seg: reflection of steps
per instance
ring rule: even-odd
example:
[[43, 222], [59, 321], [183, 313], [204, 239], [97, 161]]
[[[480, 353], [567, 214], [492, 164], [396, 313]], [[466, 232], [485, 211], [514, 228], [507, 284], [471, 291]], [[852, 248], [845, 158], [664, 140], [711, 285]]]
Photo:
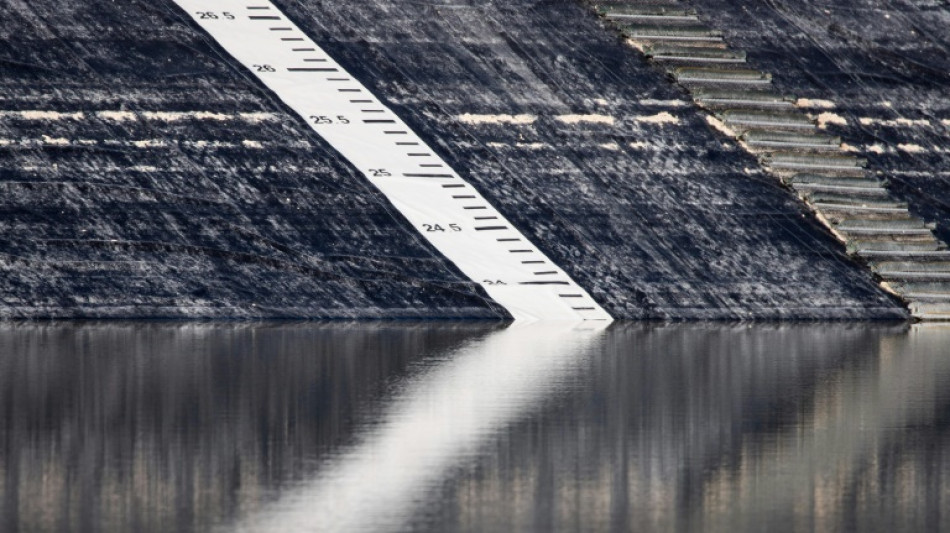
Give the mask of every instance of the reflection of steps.
[[[945, 384], [950, 376], [950, 359], [945, 356], [949, 330], [943, 324], [914, 325], [907, 333], [881, 336], [878, 349], [862, 354], [869, 357], [864, 364], [844, 370], [831, 379], [823, 380], [809, 395], [810, 407], [799, 410], [803, 418], [770, 436], [762, 447], [747, 446], [743, 449], [740, 468], [723, 470], [707, 476], [707, 491], [731, 496], [727, 513], [713, 511], [703, 530], [717, 531], [777, 529], [756, 527], [754, 522], [735, 522], [734, 516], [751, 516], [764, 509], [810, 509], [812, 522], [804, 527], [778, 527], [783, 530], [833, 531], [843, 529], [839, 517], [852, 513], [856, 502], [864, 500], [868, 506], [886, 505], [909, 510], [915, 507], [915, 500], [923, 491], [893, 500], [867, 498], [868, 494], [882, 495], [890, 490], [901, 491], [912, 485], [896, 483], [890, 486], [883, 480], [889, 473], [909, 483], [911, 470], [919, 476], [934, 465], [932, 457], [913, 449], [928, 439], [913, 435], [922, 428], [940, 427], [946, 405]], [[888, 531], [889, 527], [877, 528], [857, 525], [855, 531]]]
[[906, 301], [915, 316], [923, 319], [950, 320], [950, 255], [945, 244], [934, 237], [932, 226], [910, 213], [906, 203], [895, 199], [880, 180], [867, 174], [866, 161], [843, 152], [841, 139], [823, 134], [814, 121], [797, 108], [795, 97], [778, 93], [772, 86], [772, 74], [751, 68], [746, 63], [746, 52], [729, 49], [719, 30], [705, 26], [692, 9], [670, 2], [659, 4], [654, 0], [615, 0], [595, 3], [598, 12], [616, 25], [623, 35], [655, 63], [664, 68], [676, 82], [688, 90], [696, 103], [711, 113], [710, 121], [735, 137], [746, 150], [758, 157], [763, 166], [793, 189], [846, 246], [849, 253], [865, 260], [882, 279], [884, 287], [898, 294]]

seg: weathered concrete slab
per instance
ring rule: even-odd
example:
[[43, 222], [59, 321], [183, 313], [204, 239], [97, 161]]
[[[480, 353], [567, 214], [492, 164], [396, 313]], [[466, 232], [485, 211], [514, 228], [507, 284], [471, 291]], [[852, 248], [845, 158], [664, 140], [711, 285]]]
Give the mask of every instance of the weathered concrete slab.
[[[505, 314], [414, 232], [357, 173], [218, 50], [170, 3], [55, 2], [7, 3], [0, 33], [0, 178], [3, 182], [0, 228], [5, 283], [0, 289], [3, 316], [118, 316], [501, 317]], [[404, 119], [443, 157], [616, 318], [892, 318], [906, 315], [776, 181], [758, 171], [756, 160], [713, 134], [679, 91], [604, 28], [595, 13], [573, 2], [429, 5], [398, 1], [301, 3], [275, 2], [335, 58]]]

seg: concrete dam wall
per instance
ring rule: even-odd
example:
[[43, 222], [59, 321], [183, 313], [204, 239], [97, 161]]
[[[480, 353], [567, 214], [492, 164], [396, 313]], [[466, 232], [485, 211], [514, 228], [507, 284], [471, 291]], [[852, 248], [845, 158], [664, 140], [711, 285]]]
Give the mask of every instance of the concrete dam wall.
[[[64, 317], [319, 318], [510, 318], [510, 311], [493, 296], [497, 279], [473, 279], [466, 265], [453, 260], [359, 167], [202, 27], [199, 19], [174, 1], [83, 2], [3, 0], [0, 43], [0, 316], [10, 318]], [[589, 5], [578, 1], [446, 2], [277, 0], [271, 5], [410, 131], [532, 246], [532, 250], [614, 319], [830, 319], [907, 318], [908, 312], [789, 189], [735, 141], [712, 127], [684, 90], [628, 43]], [[773, 83], [800, 96], [807, 112], [825, 113], [826, 128], [851, 140], [873, 166], [892, 178], [890, 189], [947, 240], [947, 142], [949, 125], [946, 49], [947, 5], [915, 3], [933, 28], [908, 27], [900, 43], [865, 33], [860, 40], [843, 30], [853, 11], [843, 4], [820, 26], [809, 1], [791, 15], [786, 5], [697, 1], [699, 15], [776, 76]], [[229, 0], [215, 10], [247, 18], [254, 3]], [[835, 101], [835, 108], [806, 108], [820, 101]]]

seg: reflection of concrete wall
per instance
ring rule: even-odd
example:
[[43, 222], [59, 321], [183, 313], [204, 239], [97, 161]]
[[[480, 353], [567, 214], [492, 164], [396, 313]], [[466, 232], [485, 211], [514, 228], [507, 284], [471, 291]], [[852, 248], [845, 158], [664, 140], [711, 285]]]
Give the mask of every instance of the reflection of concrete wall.
[[350, 439], [354, 422], [377, 410], [373, 403], [415, 361], [432, 354], [447, 355], [460, 345], [491, 330], [493, 326], [336, 325], [215, 326], [162, 324], [15, 326], [0, 329], [0, 531], [98, 530], [100, 525], [125, 531], [172, 531], [205, 530], [214, 521], [255, 507], [275, 487], [312, 469], [324, 452]]
[[[477, 346], [499, 346], [482, 326], [384, 326], [372, 327], [131, 325], [123, 326], [19, 326], [0, 333], [0, 530], [53, 530], [64, 524], [91, 529], [101, 526], [150, 531], [205, 529], [217, 521], [265, 527], [289, 508], [312, 512], [312, 487], [333, 488], [333, 479], [372, 484], [365, 476], [333, 476], [361, 470], [361, 453], [419, 413], [432, 419], [457, 413], [432, 451], [450, 460], [429, 462], [431, 455], [411, 458], [435, 469], [420, 474], [438, 489], [416, 509], [422, 530], [600, 529], [817, 530], [894, 530], [896, 516], [919, 531], [948, 525], [940, 510], [950, 507], [950, 465], [948, 329], [835, 324], [814, 326], [614, 325], [581, 355], [517, 361], [523, 372], [506, 375], [503, 395], [490, 386], [461, 387], [457, 406], [431, 400], [452, 397], [453, 383], [477, 383], [511, 367], [499, 362], [507, 352], [478, 354]], [[469, 435], [461, 432], [469, 419], [479, 421]], [[427, 448], [402, 439], [419, 454]], [[263, 519], [243, 523], [249, 513]]]
[[858, 530], [899, 531], [903, 519], [911, 530], [933, 530], [950, 499], [950, 462], [946, 412], [950, 405], [950, 358], [945, 357], [950, 330], [914, 330], [907, 334], [875, 326], [718, 328], [712, 327], [612, 329], [613, 346], [592, 370], [585, 390], [562, 399], [543, 415], [517, 428], [493, 448], [486, 461], [458, 476], [451, 484], [455, 505], [435, 517], [436, 529], [493, 530], [512, 523], [512, 529], [667, 530], [840, 530], [856, 523]]

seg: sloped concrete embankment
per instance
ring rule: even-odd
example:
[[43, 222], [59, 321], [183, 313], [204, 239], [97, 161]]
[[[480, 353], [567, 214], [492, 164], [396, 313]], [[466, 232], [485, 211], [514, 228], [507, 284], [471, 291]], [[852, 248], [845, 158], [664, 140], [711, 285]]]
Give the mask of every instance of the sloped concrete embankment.
[[[758, 157], [762, 165], [796, 192], [859, 260], [867, 261], [884, 286], [904, 298], [917, 318], [941, 320], [950, 318], [950, 254], [945, 243], [935, 236], [936, 223], [919, 217], [903, 198], [902, 189], [890, 187], [885, 171], [878, 168], [865, 169], [867, 161], [852, 154], [861, 151], [847, 140], [826, 133], [829, 125], [848, 126], [848, 120], [835, 112], [836, 102], [826, 99], [798, 98], [773, 85], [773, 75], [747, 60], [748, 52], [728, 46], [723, 31], [703, 23], [700, 13], [684, 4], [662, 4], [631, 0], [597, 4], [597, 8], [628, 40], [690, 93], [694, 101], [710, 113], [707, 119], [713, 127], [737, 140], [743, 148]], [[858, 93], [861, 98], [881, 95], [874, 85], [864, 85]], [[926, 85], [932, 80], [919, 76], [908, 76], [907, 86]], [[901, 150], [911, 152], [927, 151], [919, 145], [899, 144]], [[875, 120], [864, 116], [858, 121], [868, 125]], [[781, 5], [765, 11], [783, 14]], [[868, 150], [880, 153], [884, 151], [878, 144]], [[866, 46], [857, 53], [875, 53]], [[814, 25], [804, 24], [800, 28], [814, 30]], [[929, 45], [924, 38], [915, 48]], [[897, 119], [910, 125], [915, 121]]]
[[[170, 3], [121, 5], [96, 1], [68, 6], [44, 1], [12, 4], [0, 30], [3, 42], [0, 76], [3, 200], [3, 316], [98, 316], [503, 317], [507, 315], [430, 246], [348, 164], [253, 81]], [[304, 30], [398, 114], [506, 216], [616, 318], [902, 318], [907, 312], [844, 254], [843, 248], [742, 150], [709, 132], [700, 114], [635, 53], [604, 30], [596, 15], [574, 2], [428, 5], [401, 2], [329, 3], [276, 2]]]

